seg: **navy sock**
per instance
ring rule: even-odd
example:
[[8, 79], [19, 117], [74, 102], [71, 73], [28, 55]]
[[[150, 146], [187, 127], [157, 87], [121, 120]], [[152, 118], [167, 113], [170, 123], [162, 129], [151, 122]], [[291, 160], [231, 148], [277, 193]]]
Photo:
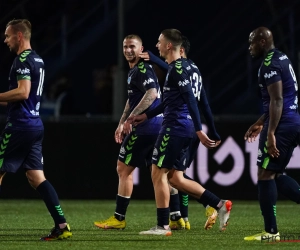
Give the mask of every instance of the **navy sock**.
[[124, 220], [125, 218], [126, 213], [128, 205], [129, 205], [130, 199], [131, 198], [127, 198], [117, 195], [116, 198], [116, 203], [115, 218], [119, 220], [120, 221]]
[[56, 191], [48, 180], [46, 180], [40, 184], [36, 189], [39, 193], [44, 201], [47, 208], [55, 223], [55, 227], [59, 228], [59, 224], [64, 223], [66, 223], [66, 218], [65, 220], [64, 214], [59, 203], [59, 200]]
[[220, 207], [217, 206], [220, 204], [221, 199], [214, 194], [209, 191], [210, 190], [205, 190], [203, 194], [201, 195], [200, 199], [196, 200], [200, 203], [204, 205], [205, 204], [206, 204], [216, 209], [217, 210], [219, 210]]
[[300, 202], [300, 187], [298, 183], [292, 178], [286, 175], [281, 175], [275, 179], [276, 185], [279, 192], [291, 200], [299, 204]]
[[258, 184], [259, 202], [263, 217], [264, 217], [265, 231], [269, 233], [275, 234], [277, 233], [276, 212], [277, 190], [275, 180], [258, 180]]
[[181, 218], [180, 213], [180, 204], [179, 195], [178, 193], [176, 194], [171, 194], [170, 197], [170, 201], [169, 205], [170, 209], [170, 219], [174, 221], [175, 221]]
[[189, 202], [188, 198], [189, 198], [187, 194], [179, 191], [180, 208], [181, 216], [184, 218], [188, 218], [188, 200]]
[[170, 211], [169, 207], [167, 208], [157, 208], [157, 225], [161, 227], [164, 227], [165, 225], [169, 225], [169, 215]]

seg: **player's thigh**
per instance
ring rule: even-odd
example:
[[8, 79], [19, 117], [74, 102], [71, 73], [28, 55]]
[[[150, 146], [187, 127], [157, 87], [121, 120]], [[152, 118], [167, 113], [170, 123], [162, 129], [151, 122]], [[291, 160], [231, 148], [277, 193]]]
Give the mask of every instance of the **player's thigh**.
[[151, 164], [151, 159], [153, 150], [156, 140], [157, 136], [155, 135], [138, 135], [133, 132], [128, 135], [124, 139], [120, 149], [119, 154], [118, 160], [122, 162], [127, 165], [129, 165], [135, 167], [141, 167], [150, 166]]
[[5, 172], [10, 172], [15, 173], [23, 164], [26, 159], [28, 154], [30, 151], [32, 143], [32, 139], [31, 134], [27, 131], [4, 129], [0, 137], [0, 171]]
[[32, 143], [26, 158], [24, 161], [23, 166], [24, 169], [29, 170], [43, 170], [43, 163], [42, 146], [44, 131], [31, 131], [27, 134], [31, 134], [31, 138], [34, 139]]
[[280, 153], [279, 158], [273, 158], [268, 154], [267, 149], [267, 132], [268, 128], [266, 126], [261, 132], [259, 141], [259, 145], [257, 161], [257, 165], [262, 168], [270, 171], [282, 173], [289, 162], [295, 148], [297, 144], [298, 136], [298, 131], [299, 129], [295, 126], [287, 126], [283, 127], [279, 126], [276, 131], [275, 135], [276, 141], [276, 146]]
[[[175, 135], [161, 134], [158, 137], [153, 151], [152, 162], [154, 164], [160, 168], [165, 168], [170, 169], [174, 168], [175, 162], [180, 162], [180, 158], [182, 155], [184, 151], [186, 151], [189, 145], [191, 138], [174, 136]], [[176, 167], [181, 168], [183, 168], [179, 170], [184, 170], [184, 166], [181, 165]]]

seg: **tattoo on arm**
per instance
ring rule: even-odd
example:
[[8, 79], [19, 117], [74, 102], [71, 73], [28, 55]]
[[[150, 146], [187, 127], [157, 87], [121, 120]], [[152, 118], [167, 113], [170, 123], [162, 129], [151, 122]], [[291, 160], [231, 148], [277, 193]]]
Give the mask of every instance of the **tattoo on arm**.
[[156, 98], [157, 96], [157, 90], [154, 88], [150, 88], [152, 89], [147, 90], [143, 97], [139, 103], [134, 109], [131, 113], [131, 115], [138, 115], [140, 114], [150, 106]]
[[120, 119], [119, 124], [123, 124], [127, 118], [129, 114], [130, 107], [129, 104], [129, 100], [127, 100], [123, 113]]

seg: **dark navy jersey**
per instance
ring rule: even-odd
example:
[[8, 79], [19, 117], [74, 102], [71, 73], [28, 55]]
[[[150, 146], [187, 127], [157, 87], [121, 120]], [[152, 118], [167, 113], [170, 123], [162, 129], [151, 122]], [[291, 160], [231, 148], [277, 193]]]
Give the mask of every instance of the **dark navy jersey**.
[[[156, 88], [158, 95], [155, 101], [151, 104], [149, 108], [144, 111], [145, 112], [153, 109], [160, 104], [160, 90], [158, 80], [156, 75], [151, 64], [141, 60], [129, 71], [128, 76], [127, 84], [129, 107], [130, 105], [130, 114], [133, 109], [137, 106], [143, 97], [147, 90], [152, 88]], [[162, 122], [162, 117], [155, 117], [152, 119], [150, 119], [136, 126], [135, 129], [136, 133], [142, 135], [146, 135], [157, 134], [161, 126]]]
[[193, 91], [190, 80], [190, 74], [189, 70], [191, 67], [185, 59], [180, 58], [169, 64], [168, 71], [164, 85], [163, 93], [164, 118], [162, 132], [166, 131], [170, 134], [186, 137], [193, 137], [195, 131], [192, 119], [189, 113], [188, 107], [182, 95], [184, 93]]
[[261, 89], [262, 98], [263, 102], [263, 108], [266, 118], [266, 122], [270, 121], [269, 120], [269, 114], [270, 96], [267, 89], [269, 85], [282, 80], [283, 109], [280, 123], [293, 123], [299, 121], [298, 104], [298, 98], [297, 94], [298, 90], [298, 85], [294, 71], [291, 62], [287, 56], [283, 53], [277, 49], [271, 49], [268, 53], [264, 59], [259, 70], [258, 76], [259, 80], [259, 86]]
[[193, 93], [197, 101], [200, 102], [201, 93], [202, 87], [202, 77], [200, 72], [198, 68], [193, 61], [189, 59], [185, 59], [189, 65], [187, 68], [188, 72], [190, 76], [190, 80], [192, 87]]
[[18, 81], [24, 79], [31, 81], [31, 87], [28, 99], [21, 101], [9, 102], [7, 106], [8, 115], [7, 122], [7, 126], [13, 128], [29, 130], [34, 130], [43, 129], [43, 124], [39, 116], [39, 112], [41, 97], [43, 89], [44, 75], [44, 63], [40, 56], [37, 55], [35, 51], [31, 50], [25, 50], [16, 57], [11, 68], [9, 76], [9, 91], [18, 87]]

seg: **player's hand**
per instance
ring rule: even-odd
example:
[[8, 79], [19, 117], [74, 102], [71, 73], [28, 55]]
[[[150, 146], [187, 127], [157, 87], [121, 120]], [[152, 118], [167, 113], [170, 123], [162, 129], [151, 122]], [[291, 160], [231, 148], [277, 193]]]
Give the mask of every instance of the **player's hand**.
[[123, 125], [123, 134], [127, 135], [131, 133], [132, 129], [132, 124], [126, 120]]
[[257, 137], [260, 133], [263, 127], [263, 125], [257, 124], [256, 123], [251, 126], [250, 127], [247, 131], [244, 136], [244, 140], [246, 140], [250, 143], [254, 142], [255, 141]]
[[272, 135], [268, 135], [267, 142], [267, 147], [266, 145], [268, 153], [272, 158], [278, 158], [280, 154], [279, 155], [279, 151], [276, 146], [276, 139], [274, 134]]
[[134, 125], [132, 126], [136, 126], [141, 123], [145, 121], [146, 119], [147, 121], [147, 116], [144, 112], [143, 114], [137, 115], [132, 117], [130, 121], [132, 122], [130, 123]]
[[118, 126], [115, 132], [115, 139], [116, 143], [117, 143], [121, 144], [124, 138], [123, 129], [123, 124], [122, 124]]
[[[220, 143], [221, 141], [216, 141], [212, 140], [201, 130], [196, 132], [198, 137], [203, 145], [207, 148], [209, 149], [217, 147]], [[216, 143], [218, 142], [218, 144]]]
[[148, 52], [143, 52], [139, 54], [139, 57], [147, 61], [151, 60], [150, 59], [150, 56]]

